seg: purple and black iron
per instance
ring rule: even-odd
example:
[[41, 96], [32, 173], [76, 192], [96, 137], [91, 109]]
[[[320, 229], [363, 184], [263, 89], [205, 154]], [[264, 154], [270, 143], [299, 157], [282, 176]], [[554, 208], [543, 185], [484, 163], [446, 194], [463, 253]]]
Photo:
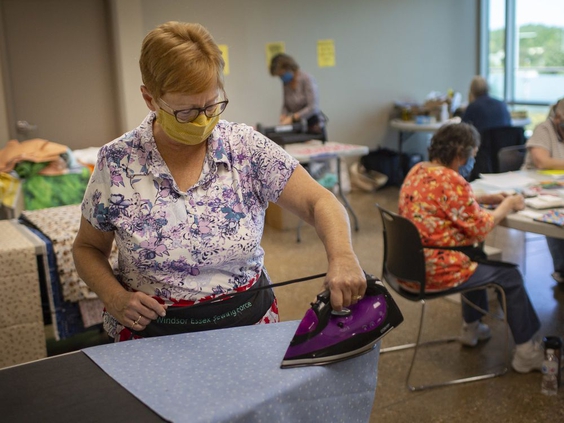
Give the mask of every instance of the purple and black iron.
[[380, 339], [403, 321], [403, 317], [397, 305], [387, 290], [378, 279], [368, 279], [366, 295], [356, 303], [338, 312], [332, 310], [330, 303], [330, 295], [328, 290], [318, 294], [316, 301], [306, 313], [299, 325], [281, 364], [281, 368], [315, 365], [323, 365], [358, 356], [371, 350]]

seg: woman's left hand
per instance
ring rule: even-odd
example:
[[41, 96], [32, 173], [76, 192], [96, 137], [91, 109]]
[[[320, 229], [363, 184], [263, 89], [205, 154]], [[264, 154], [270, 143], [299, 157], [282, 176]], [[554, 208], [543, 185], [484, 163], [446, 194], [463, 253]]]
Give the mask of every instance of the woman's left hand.
[[354, 255], [350, 257], [341, 257], [331, 262], [325, 279], [325, 285], [330, 291], [330, 297], [331, 305], [334, 310], [339, 311], [343, 308], [356, 303], [364, 296], [366, 289], [366, 277], [356, 258]]

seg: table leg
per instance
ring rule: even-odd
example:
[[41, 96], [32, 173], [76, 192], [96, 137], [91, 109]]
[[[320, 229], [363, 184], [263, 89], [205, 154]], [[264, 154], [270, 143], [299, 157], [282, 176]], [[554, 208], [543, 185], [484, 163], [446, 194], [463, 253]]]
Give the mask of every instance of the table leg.
[[354, 222], [354, 227], [355, 231], [359, 231], [358, 219], [346, 197], [342, 190], [341, 175], [341, 158], [337, 155], [337, 181], [338, 191], [341, 198], [346, 207], [352, 215]]
[[[358, 231], [359, 229], [358, 219], [346, 197], [342, 189], [341, 172], [341, 158], [338, 156], [336, 156], [337, 164], [337, 183], [338, 193], [344, 203], [345, 207], [349, 211], [353, 218], [355, 231]], [[300, 232], [302, 224], [302, 220], [298, 221], [297, 232], [297, 243], [301, 242], [301, 236]]]
[[404, 132], [401, 130], [399, 130], [398, 133], [398, 151], [401, 156], [402, 151], [402, 147], [404, 139]]

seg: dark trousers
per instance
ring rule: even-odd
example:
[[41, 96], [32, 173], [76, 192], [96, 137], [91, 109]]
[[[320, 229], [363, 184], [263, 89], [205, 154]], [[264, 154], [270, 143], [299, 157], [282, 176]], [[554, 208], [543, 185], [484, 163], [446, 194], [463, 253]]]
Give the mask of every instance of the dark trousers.
[[546, 236], [546, 239], [548, 246], [550, 252], [553, 260], [554, 267], [554, 271], [564, 274], [564, 239], [554, 238]]
[[[457, 288], [462, 289], [484, 286], [489, 283], [495, 283], [503, 288], [506, 296], [507, 314], [506, 318], [516, 344], [521, 344], [529, 341], [540, 328], [540, 321], [526, 291], [522, 276], [517, 268], [495, 266], [483, 264], [479, 264], [475, 272], [468, 280]], [[471, 302], [484, 310], [488, 310], [488, 300], [486, 290], [477, 290], [463, 295]], [[462, 315], [465, 322], [470, 323], [476, 321], [482, 317], [482, 313], [462, 301]]]

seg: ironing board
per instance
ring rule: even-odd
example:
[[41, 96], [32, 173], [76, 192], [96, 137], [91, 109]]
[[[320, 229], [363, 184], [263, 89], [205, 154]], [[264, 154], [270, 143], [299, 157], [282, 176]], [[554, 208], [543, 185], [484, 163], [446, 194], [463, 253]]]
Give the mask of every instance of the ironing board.
[[281, 361], [299, 322], [292, 322], [234, 328], [108, 344], [0, 370], [0, 410], [5, 421], [40, 421], [44, 422], [85, 421], [110, 423], [128, 421], [157, 422], [161, 421], [221, 423], [286, 422], [327, 422], [366, 423], [369, 419], [376, 389], [379, 346], [359, 357], [323, 366], [280, 369]]
[[299, 422], [368, 422], [376, 388], [379, 347], [359, 357], [325, 366], [315, 366], [280, 370], [280, 363], [298, 325], [297, 321], [283, 323], [233, 328], [139, 340], [89, 348], [83, 351], [112, 378], [164, 419], [176, 422]]

